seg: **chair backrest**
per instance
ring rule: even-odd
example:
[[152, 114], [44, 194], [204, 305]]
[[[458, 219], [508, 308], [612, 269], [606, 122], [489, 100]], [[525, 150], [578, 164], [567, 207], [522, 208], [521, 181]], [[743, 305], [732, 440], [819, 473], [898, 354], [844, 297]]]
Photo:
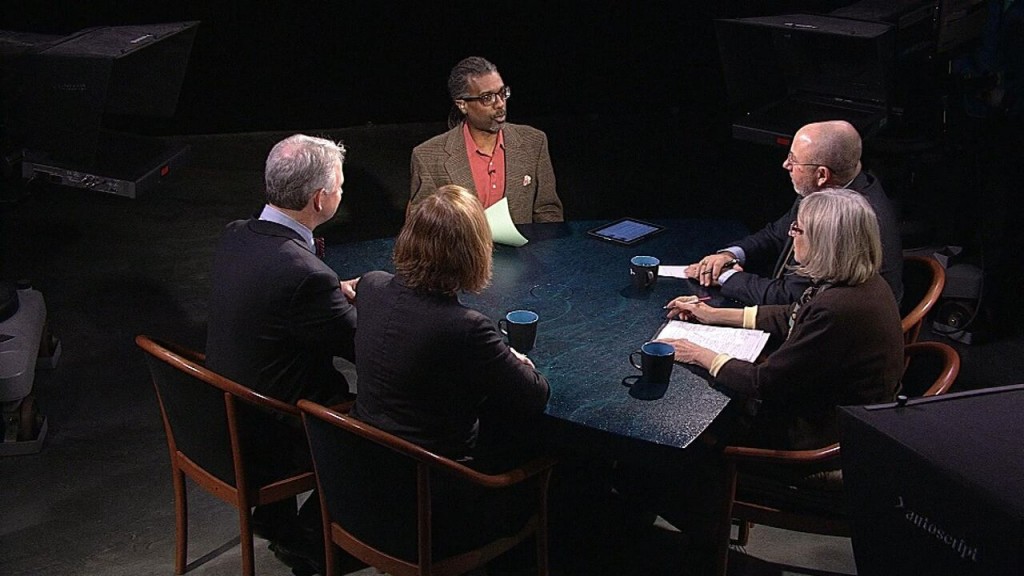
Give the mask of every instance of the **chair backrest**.
[[417, 534], [417, 461], [380, 442], [372, 440], [356, 421], [345, 415], [312, 403], [300, 401], [300, 405], [317, 477], [328, 518], [357, 539], [382, 552], [407, 562], [416, 563], [418, 559]]
[[941, 342], [928, 341], [908, 344], [904, 348], [907, 365], [901, 380], [901, 393], [907, 396], [933, 396], [943, 394], [949, 391], [958, 376], [960, 368], [960, 359], [958, 353], [950, 346]]
[[905, 344], [916, 342], [919, 335], [924, 318], [940, 299], [945, 283], [945, 270], [935, 258], [915, 255], [905, 255], [903, 265], [903, 278], [904, 292], [900, 308]]
[[[461, 574], [508, 549], [539, 528], [546, 516], [544, 495], [554, 461], [543, 457], [498, 474], [484, 474], [349, 416], [307, 400], [297, 402], [307, 432], [326, 519], [342, 531], [330, 530], [335, 541], [357, 558], [390, 574]], [[538, 548], [546, 549], [546, 537], [538, 537]]]
[[136, 341], [145, 352], [147, 361], [164, 421], [169, 442], [173, 442], [173, 449], [184, 454], [202, 468], [231, 486], [236, 487], [236, 475], [232, 449], [230, 429], [224, 391], [200, 377], [204, 372], [199, 355], [167, 343], [157, 341], [145, 336], [139, 336]]
[[164, 420], [168, 439], [176, 449], [200, 467], [232, 487], [239, 488], [236, 467], [242, 463], [242, 450], [238, 432], [241, 422], [260, 418], [273, 422], [267, 414], [274, 411], [298, 418], [298, 411], [296, 407], [262, 395], [206, 368], [204, 354], [174, 344], [141, 335], [136, 338], [137, 345], [144, 350]]
[[[840, 456], [839, 443], [814, 450], [789, 451], [737, 446], [727, 446], [724, 452], [728, 468], [730, 501], [726, 503], [719, 539], [716, 573], [721, 576], [727, 573], [729, 542], [729, 521], [734, 517], [741, 519], [739, 542], [745, 544], [750, 522], [763, 524], [791, 530], [848, 537], [849, 527], [845, 512], [845, 502], [840, 499], [842, 493], [834, 489], [842, 484], [834, 484], [831, 494], [808, 486], [796, 490], [788, 481], [770, 480], [759, 485], [758, 480], [766, 464], [784, 470], [832, 460]], [[904, 345], [906, 366], [901, 382], [901, 393], [908, 396], [933, 396], [946, 393], [954, 384], [960, 369], [959, 354], [946, 343], [928, 341]], [[739, 493], [751, 485], [761, 492], [753, 498]], [[738, 472], [748, 472], [747, 465], [752, 465], [754, 477], [744, 476], [744, 482], [738, 482]], [[832, 479], [841, 482], [841, 474]]]

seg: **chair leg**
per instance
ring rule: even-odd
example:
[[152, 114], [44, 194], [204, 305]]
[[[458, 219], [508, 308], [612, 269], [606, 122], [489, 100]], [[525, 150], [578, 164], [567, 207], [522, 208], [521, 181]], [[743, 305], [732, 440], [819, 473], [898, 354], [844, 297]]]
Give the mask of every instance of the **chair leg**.
[[188, 525], [187, 518], [188, 514], [187, 495], [184, 474], [180, 469], [174, 468], [172, 472], [172, 481], [175, 500], [175, 532], [176, 536], [175, 551], [175, 574], [180, 576], [186, 571], [187, 563]]
[[325, 574], [322, 576], [335, 576], [337, 570], [335, 566], [336, 562], [336, 552], [335, 545], [331, 539], [328, 536], [325, 540]]
[[752, 527], [752, 523], [743, 519], [739, 520], [736, 544], [744, 547], [748, 544], [750, 531]]
[[336, 550], [332, 534], [332, 524], [323, 490], [320, 489], [319, 480], [317, 481], [317, 489], [314, 493], [318, 496], [320, 509], [321, 527], [323, 537], [324, 561], [325, 573], [321, 576], [335, 576], [337, 572], [336, 564], [337, 560]]
[[549, 576], [548, 523], [548, 487], [551, 474], [551, 470], [544, 472], [538, 482], [540, 492], [539, 499], [538, 525], [534, 536], [536, 540], [538, 573], [539, 576]]
[[239, 514], [240, 536], [240, 544], [242, 564], [242, 576], [254, 576], [255, 572], [254, 565], [254, 547], [251, 520], [251, 510], [243, 499], [238, 508]]
[[721, 576], [726, 576], [728, 568], [728, 557], [730, 545], [732, 507], [736, 492], [737, 474], [735, 461], [726, 461], [726, 490], [723, 498], [721, 514], [717, 527], [718, 533], [716, 540], [718, 547], [716, 551], [716, 575]]

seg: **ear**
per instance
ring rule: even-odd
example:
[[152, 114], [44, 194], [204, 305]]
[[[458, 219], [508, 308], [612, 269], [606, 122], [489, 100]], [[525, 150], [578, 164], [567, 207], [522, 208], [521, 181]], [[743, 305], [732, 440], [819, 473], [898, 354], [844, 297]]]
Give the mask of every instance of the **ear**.
[[829, 182], [831, 174], [829, 168], [822, 166], [818, 166], [816, 169], [815, 179], [818, 186], [823, 187]]
[[455, 104], [461, 113], [465, 114], [466, 112], [466, 102], [463, 100], [455, 100]]
[[322, 211], [322, 201], [321, 201], [323, 189], [320, 189], [315, 192], [312, 198], [313, 206], [315, 212], [319, 212]]

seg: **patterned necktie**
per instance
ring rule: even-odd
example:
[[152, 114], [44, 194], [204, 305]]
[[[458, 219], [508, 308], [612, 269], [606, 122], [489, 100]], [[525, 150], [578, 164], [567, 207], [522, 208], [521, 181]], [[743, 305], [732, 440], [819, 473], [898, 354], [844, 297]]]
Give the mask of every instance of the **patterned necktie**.
[[313, 237], [315, 253], [318, 258], [323, 259], [325, 255], [325, 242], [324, 237]]

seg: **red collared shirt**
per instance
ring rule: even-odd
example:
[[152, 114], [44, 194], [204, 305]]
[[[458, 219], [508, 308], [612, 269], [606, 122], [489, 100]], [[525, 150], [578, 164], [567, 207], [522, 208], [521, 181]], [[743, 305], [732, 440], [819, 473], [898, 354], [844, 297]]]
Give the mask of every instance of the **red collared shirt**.
[[463, 123], [463, 134], [466, 146], [469, 163], [478, 197], [485, 209], [499, 201], [504, 196], [505, 188], [505, 152], [503, 136], [503, 132], [499, 131], [496, 145], [492, 154], [479, 149], [472, 138], [467, 124]]

